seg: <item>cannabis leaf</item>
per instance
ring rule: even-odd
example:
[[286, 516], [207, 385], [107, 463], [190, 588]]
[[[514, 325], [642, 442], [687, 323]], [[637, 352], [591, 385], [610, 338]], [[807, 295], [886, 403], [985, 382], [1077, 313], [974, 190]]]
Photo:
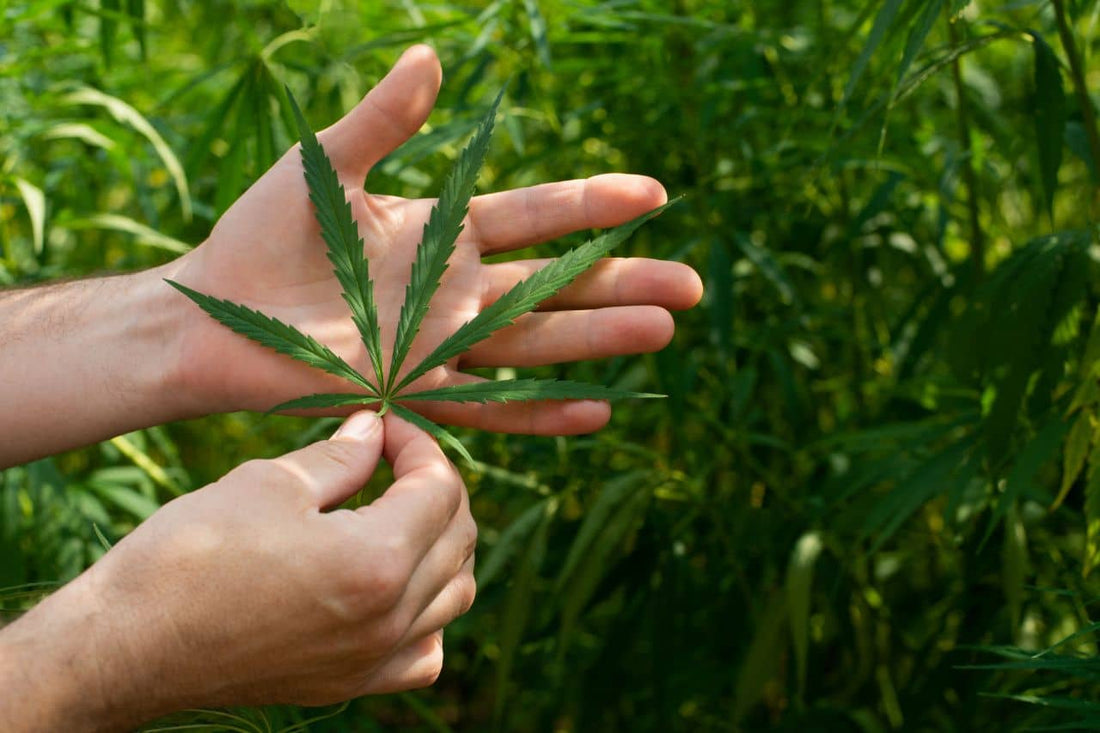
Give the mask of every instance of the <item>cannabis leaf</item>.
[[290, 105], [299, 128], [304, 173], [329, 259], [373, 368], [373, 382], [322, 344], [292, 326], [244, 306], [206, 295], [173, 281], [167, 281], [224, 326], [264, 346], [342, 378], [366, 392], [307, 395], [272, 407], [270, 412], [358, 405], [378, 405], [380, 414], [391, 410], [458, 452], [472, 464], [473, 460], [460, 440], [401, 403], [418, 401], [482, 403], [539, 400], [653, 398], [661, 395], [623, 391], [597, 385], [550, 379], [489, 380], [417, 391], [406, 391], [415, 381], [536, 308], [544, 300], [556, 294], [633, 233], [637, 228], [676, 202], [672, 201], [581, 245], [521, 281], [453, 333], [403, 376], [399, 376], [457, 244], [482, 164], [486, 156], [502, 94], [496, 98], [446, 180], [438, 200], [429, 214], [411, 271], [397, 325], [390, 364], [385, 369], [377, 309], [365, 248], [337, 173], [289, 90]]

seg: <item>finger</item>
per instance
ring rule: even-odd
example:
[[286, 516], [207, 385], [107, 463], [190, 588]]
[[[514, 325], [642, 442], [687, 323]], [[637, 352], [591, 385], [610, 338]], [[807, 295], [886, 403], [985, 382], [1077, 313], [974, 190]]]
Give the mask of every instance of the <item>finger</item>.
[[438, 678], [442, 670], [443, 660], [443, 634], [440, 629], [408, 644], [401, 648], [373, 673], [360, 694], [384, 694], [422, 688], [432, 685]]
[[350, 416], [330, 439], [319, 442], [272, 460], [273, 464], [294, 477], [309, 496], [313, 506], [323, 509], [338, 505], [360, 490], [373, 473], [381, 456], [383, 447], [382, 422], [374, 412], [365, 409]]
[[360, 182], [378, 161], [418, 131], [432, 110], [440, 87], [442, 73], [436, 53], [427, 45], [417, 45], [406, 50], [388, 74], [365, 96], [363, 100], [340, 120], [318, 135], [335, 167]]
[[[450, 586], [454, 585], [450, 592], [458, 598], [472, 600], [475, 587], [473, 580], [473, 557], [477, 542], [477, 525], [470, 513], [468, 496], [464, 493], [463, 500], [450, 525], [412, 573], [400, 602], [412, 618], [419, 617], [429, 605]], [[419, 629], [410, 635], [415, 639], [434, 629]], [[438, 628], [448, 623], [448, 619], [434, 628]]]
[[674, 322], [667, 310], [654, 306], [626, 306], [577, 311], [562, 311], [547, 313], [530, 313], [520, 317], [514, 325], [501, 330], [474, 346], [459, 359], [462, 368], [492, 366], [527, 367], [658, 351], [668, 345], [674, 333]]
[[407, 638], [412, 639], [420, 638], [434, 631], [441, 629], [469, 611], [475, 599], [476, 593], [476, 583], [473, 571], [474, 559], [472, 554], [456, 575], [453, 571], [450, 578], [422, 610], [410, 627]]
[[475, 240], [483, 254], [512, 250], [538, 243], [584, 229], [609, 227], [624, 223], [664, 203], [668, 198], [661, 184], [652, 178], [623, 174], [606, 174], [586, 179], [545, 184], [475, 197], [470, 204], [467, 235]]
[[[604, 426], [610, 418], [611, 410], [607, 402], [592, 400], [571, 401], [538, 401], [484, 404], [445, 402], [410, 402], [405, 405], [437, 423], [504, 433], [539, 435], [573, 435], [593, 432]], [[453, 370], [448, 376], [448, 384], [460, 384], [487, 381], [481, 378]]]
[[385, 457], [393, 468], [396, 480], [378, 499], [356, 511], [392, 540], [396, 549], [395, 557], [412, 572], [448, 527], [462, 505], [466, 492], [461, 478], [431, 436], [391, 414], [385, 415]]
[[[544, 311], [586, 309], [632, 305], [654, 305], [673, 310], [681, 310], [693, 307], [701, 299], [703, 287], [698, 274], [690, 267], [681, 263], [647, 258], [610, 258], [601, 260], [556, 295], [542, 302], [538, 309]], [[548, 259], [531, 259], [486, 265], [487, 283], [481, 306], [487, 307], [521, 280], [525, 280], [552, 261]]]

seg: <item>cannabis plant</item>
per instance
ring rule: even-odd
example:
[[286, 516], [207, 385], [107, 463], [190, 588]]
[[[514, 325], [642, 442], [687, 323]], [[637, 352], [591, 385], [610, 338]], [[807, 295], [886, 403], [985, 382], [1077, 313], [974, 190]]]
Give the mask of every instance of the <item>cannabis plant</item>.
[[646, 221], [663, 211], [671, 202], [580, 245], [516, 285], [458, 329], [411, 369], [401, 371], [457, 243], [480, 170], [488, 149], [501, 96], [492, 105], [446, 179], [436, 205], [431, 209], [411, 270], [388, 364], [383, 359], [382, 337], [368, 261], [342, 185], [326, 153], [288, 89], [288, 96], [299, 131], [304, 173], [330, 261], [370, 361], [371, 374], [363, 374], [323, 344], [293, 326], [239, 304], [202, 294], [177, 282], [168, 281], [220, 323], [259, 344], [346, 380], [360, 392], [308, 395], [272, 407], [270, 411], [362, 405], [377, 406], [380, 415], [389, 410], [425, 430], [472, 462], [463, 445], [444, 429], [405, 406], [405, 402], [432, 401], [471, 402], [541, 400], [646, 398], [658, 395], [617, 390], [597, 385], [550, 379], [509, 379], [448, 386], [418, 391], [411, 388], [418, 379], [534, 309], [596, 263]]

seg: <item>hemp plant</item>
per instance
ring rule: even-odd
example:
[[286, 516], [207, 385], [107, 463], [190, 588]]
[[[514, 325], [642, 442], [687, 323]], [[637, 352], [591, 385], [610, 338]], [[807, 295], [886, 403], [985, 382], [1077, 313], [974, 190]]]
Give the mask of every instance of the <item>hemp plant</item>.
[[268, 412], [357, 405], [377, 406], [380, 415], [390, 410], [433, 435], [473, 463], [463, 444], [442, 428], [402, 404], [423, 401], [474, 402], [540, 400], [649, 398], [662, 396], [611, 389], [603, 386], [555, 379], [508, 379], [409, 391], [416, 380], [504, 328], [573, 281], [643, 224], [669, 206], [670, 202], [582, 244], [521, 281], [443, 341], [420, 362], [405, 372], [401, 371], [457, 243], [481, 167], [487, 153], [501, 96], [497, 97], [447, 177], [436, 205], [432, 208], [416, 253], [398, 320], [389, 364], [384, 364], [382, 340], [369, 263], [343, 187], [332, 164], [288, 89], [287, 93], [299, 131], [305, 179], [331, 263], [371, 364], [370, 376], [359, 372], [331, 349], [296, 328], [243, 305], [205, 295], [174, 281], [167, 281], [225, 327], [264, 346], [346, 380], [361, 392], [309, 395], [274, 406]]

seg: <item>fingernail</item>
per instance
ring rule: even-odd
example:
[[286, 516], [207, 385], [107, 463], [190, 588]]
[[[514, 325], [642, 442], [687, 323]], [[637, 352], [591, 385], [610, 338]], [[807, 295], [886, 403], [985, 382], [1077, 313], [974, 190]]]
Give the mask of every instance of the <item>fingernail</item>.
[[381, 427], [381, 421], [375, 412], [368, 410], [364, 410], [349, 416], [333, 435], [331, 439], [349, 438], [355, 440], [365, 440]]

